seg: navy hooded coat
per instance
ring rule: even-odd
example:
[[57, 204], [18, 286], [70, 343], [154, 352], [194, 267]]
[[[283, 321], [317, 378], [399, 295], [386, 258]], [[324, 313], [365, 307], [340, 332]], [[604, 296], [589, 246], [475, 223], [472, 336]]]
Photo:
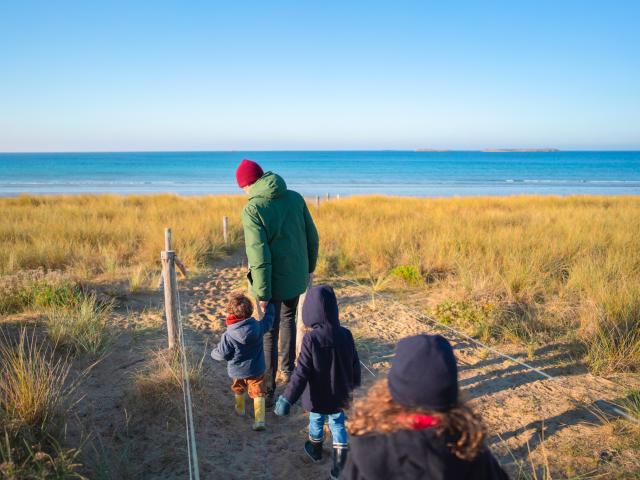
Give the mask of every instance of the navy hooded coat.
[[350, 452], [340, 478], [347, 480], [377, 480], [398, 479], [415, 480], [419, 479], [432, 480], [508, 480], [509, 478], [490, 451], [485, 448], [471, 461], [461, 460], [452, 453], [449, 445], [457, 439], [446, 435], [438, 436], [433, 428], [424, 430], [402, 430], [388, 434], [374, 433], [350, 437]]
[[361, 384], [361, 372], [359, 359], [351, 332], [339, 324], [337, 301], [333, 289], [325, 284], [312, 288], [307, 292], [302, 313], [304, 325], [314, 329], [304, 335], [296, 366], [283, 396], [293, 405], [302, 395], [302, 405], [305, 410], [322, 414], [330, 414], [337, 413], [348, 407], [352, 391]]

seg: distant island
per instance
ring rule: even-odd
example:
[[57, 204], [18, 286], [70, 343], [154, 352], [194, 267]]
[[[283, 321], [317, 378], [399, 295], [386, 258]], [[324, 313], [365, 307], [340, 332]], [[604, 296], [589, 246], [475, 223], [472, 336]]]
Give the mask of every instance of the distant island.
[[504, 153], [505, 152], [558, 152], [561, 150], [554, 148], [515, 148], [513, 149], [483, 149], [482, 152], [492, 152], [490, 153], [500, 152]]
[[418, 148], [414, 151], [419, 152], [448, 152], [451, 150], [442, 149], [438, 149], [422, 148]]

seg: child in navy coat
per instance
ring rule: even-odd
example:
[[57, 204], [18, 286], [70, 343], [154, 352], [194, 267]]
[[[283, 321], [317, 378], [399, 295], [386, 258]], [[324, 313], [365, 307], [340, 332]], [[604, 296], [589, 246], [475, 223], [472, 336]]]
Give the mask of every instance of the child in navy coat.
[[227, 308], [228, 316], [226, 320], [227, 329], [218, 344], [211, 353], [212, 358], [219, 361], [228, 360], [227, 370], [232, 380], [231, 390], [235, 393], [235, 411], [240, 415], [245, 416], [245, 392], [254, 400], [254, 412], [255, 420], [253, 430], [265, 430], [265, 395], [264, 380], [265, 364], [263, 346], [263, 335], [272, 328], [275, 315], [275, 309], [273, 304], [269, 303], [263, 318], [260, 322], [252, 317], [253, 306], [250, 300], [245, 295], [237, 293], [230, 296]]
[[302, 396], [302, 407], [309, 412], [309, 439], [305, 444], [305, 452], [316, 462], [321, 461], [324, 436], [324, 423], [328, 421], [333, 443], [333, 464], [330, 478], [338, 478], [341, 469], [347, 459], [348, 443], [344, 409], [348, 408], [353, 390], [361, 384], [361, 376], [360, 363], [351, 332], [339, 324], [337, 299], [332, 288], [326, 285], [314, 286], [307, 292], [303, 308], [302, 316], [305, 326], [314, 329], [303, 337], [301, 349], [294, 372], [283, 394], [278, 399], [275, 410], [276, 415], [288, 415], [292, 405]]
[[405, 338], [398, 343], [388, 377], [374, 384], [365, 397], [355, 403], [349, 429], [352, 436], [350, 454], [340, 478], [350, 480], [421, 479], [440, 480], [508, 480], [507, 476], [485, 444], [485, 428], [480, 418], [459, 396], [456, 360], [451, 345], [443, 336], [423, 334]]

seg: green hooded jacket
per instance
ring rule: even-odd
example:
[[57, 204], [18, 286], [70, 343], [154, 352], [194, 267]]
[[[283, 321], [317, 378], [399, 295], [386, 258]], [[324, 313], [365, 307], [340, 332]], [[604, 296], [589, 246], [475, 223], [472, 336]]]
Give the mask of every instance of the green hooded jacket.
[[305, 201], [299, 193], [287, 189], [285, 181], [278, 175], [271, 172], [267, 172], [250, 187], [248, 202], [242, 213], [246, 249], [252, 280], [253, 293], [258, 300], [288, 300], [303, 293], [307, 287], [309, 274], [315, 270], [319, 245], [319, 236]]

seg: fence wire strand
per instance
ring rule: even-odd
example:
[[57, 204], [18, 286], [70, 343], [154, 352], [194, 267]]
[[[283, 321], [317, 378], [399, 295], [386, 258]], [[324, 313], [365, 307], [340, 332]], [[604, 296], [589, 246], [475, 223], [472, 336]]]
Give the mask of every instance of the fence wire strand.
[[186, 353], [186, 345], [184, 335], [179, 288], [176, 289], [178, 320], [178, 330], [180, 343], [179, 348], [181, 356], [182, 374], [183, 386], [182, 384], [185, 415], [185, 422], [189, 472], [189, 479], [200, 480], [199, 468], [196, 444], [191, 393], [187, 358]]
[[[377, 294], [385, 300], [395, 305], [400, 308], [409, 316], [421, 322], [426, 321], [440, 328], [447, 330], [460, 338], [463, 338], [479, 346], [488, 350], [497, 355], [526, 368], [526, 371], [532, 371], [540, 375], [544, 378], [558, 383], [560, 385], [565, 386], [560, 377], [555, 377], [535, 367], [512, 356], [502, 352], [471, 336], [439, 321], [425, 314], [420, 313], [416, 313], [407, 306], [396, 300], [385, 295]], [[616, 414], [636, 424], [640, 424], [640, 420], [624, 411], [616, 404], [610, 401], [602, 399], [596, 401], [592, 400], [593, 404], [601, 403], [605, 404]], [[350, 284], [362, 290], [368, 290], [365, 286], [344, 277], [338, 277], [336, 278]], [[583, 401], [571, 398], [570, 399], [576, 402], [584, 405]]]

